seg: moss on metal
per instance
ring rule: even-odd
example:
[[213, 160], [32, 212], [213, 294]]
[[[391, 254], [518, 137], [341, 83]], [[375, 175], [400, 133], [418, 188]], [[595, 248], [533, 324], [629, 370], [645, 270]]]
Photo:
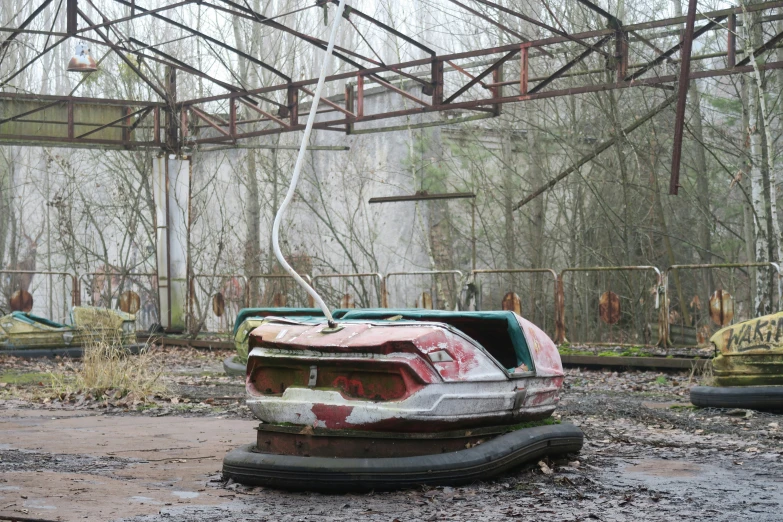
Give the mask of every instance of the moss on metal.
[[714, 382], [717, 386], [746, 386], [783, 385], [783, 311], [736, 324], [720, 330], [711, 337], [710, 341], [714, 347], [716, 355], [713, 360]]

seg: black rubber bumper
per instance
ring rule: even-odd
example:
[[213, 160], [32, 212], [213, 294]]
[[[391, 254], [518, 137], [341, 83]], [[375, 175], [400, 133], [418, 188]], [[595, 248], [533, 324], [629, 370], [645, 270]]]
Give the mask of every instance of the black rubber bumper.
[[287, 489], [323, 491], [387, 490], [426, 485], [458, 485], [494, 476], [525, 463], [549, 455], [578, 452], [583, 444], [583, 432], [571, 423], [520, 429], [497, 437], [480, 445], [454, 452], [401, 458], [336, 458], [277, 455], [256, 452], [254, 444], [242, 446], [229, 452], [223, 460], [223, 477], [246, 485], [265, 486]]
[[720, 387], [698, 386], [691, 389], [690, 394], [691, 403], [700, 407], [733, 408], [742, 408], [763, 411], [783, 411], [783, 386], [758, 386], [736, 387]]
[[[0, 349], [0, 355], [6, 355], [25, 358], [53, 358], [58, 356], [62, 357], [79, 358], [83, 356], [83, 346], [64, 347], [38, 348], [24, 348]], [[123, 347], [131, 354], [136, 355], [147, 345], [143, 344], [134, 344], [132, 345], [127, 345]]]
[[227, 375], [238, 376], [246, 376], [246, 365], [240, 363], [234, 362], [234, 356], [231, 356], [223, 360], [223, 364], [224, 370]]

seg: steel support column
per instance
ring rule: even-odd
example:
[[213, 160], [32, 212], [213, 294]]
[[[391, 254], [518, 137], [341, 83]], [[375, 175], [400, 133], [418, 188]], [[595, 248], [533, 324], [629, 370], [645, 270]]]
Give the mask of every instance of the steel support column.
[[679, 187], [679, 177], [685, 114], [687, 97], [690, 81], [690, 61], [696, 14], [697, 0], [689, 0], [689, 4], [684, 35], [680, 54], [681, 62], [681, 67], [678, 84], [678, 98], [676, 110], [671, 173], [669, 195], [677, 195]]

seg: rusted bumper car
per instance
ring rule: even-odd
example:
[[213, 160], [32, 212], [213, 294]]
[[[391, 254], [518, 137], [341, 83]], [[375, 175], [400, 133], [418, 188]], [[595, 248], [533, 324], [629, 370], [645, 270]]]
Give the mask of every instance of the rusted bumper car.
[[121, 311], [85, 306], [79, 306], [72, 308], [70, 324], [62, 324], [30, 313], [15, 311], [0, 317], [0, 355], [4, 354], [22, 357], [52, 357], [56, 356], [81, 357], [85, 346], [97, 342], [107, 342], [117, 345], [121, 345], [130, 352], [138, 352], [142, 345], [136, 343], [135, 316]]
[[315, 323], [286, 318], [269, 318], [251, 333], [246, 380], [248, 406], [260, 420], [256, 443], [233, 450], [224, 458], [223, 476], [245, 484], [316, 490], [353, 490], [390, 489], [426, 484], [458, 484], [490, 477], [541, 456], [574, 452], [582, 447], [583, 433], [573, 425], [553, 423], [549, 417], [556, 408], [563, 379], [562, 365], [555, 345], [540, 329], [511, 312], [438, 312], [414, 310], [361, 310], [342, 313], [337, 328], [329, 328], [326, 321]]
[[691, 389], [690, 397], [693, 404], [700, 407], [745, 408], [766, 411], [783, 411], [783, 313], [777, 313], [742, 322], [719, 330], [710, 339], [715, 351], [715, 356], [712, 361], [714, 386], [698, 386]]

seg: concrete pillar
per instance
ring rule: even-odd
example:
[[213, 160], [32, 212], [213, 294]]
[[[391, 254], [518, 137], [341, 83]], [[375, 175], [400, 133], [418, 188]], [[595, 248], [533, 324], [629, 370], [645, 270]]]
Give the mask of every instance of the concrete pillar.
[[170, 154], [159, 156], [153, 159], [153, 194], [155, 201], [156, 215], [157, 267], [161, 324], [167, 332], [181, 332], [185, 330], [188, 292], [188, 234], [191, 169], [190, 158]]

